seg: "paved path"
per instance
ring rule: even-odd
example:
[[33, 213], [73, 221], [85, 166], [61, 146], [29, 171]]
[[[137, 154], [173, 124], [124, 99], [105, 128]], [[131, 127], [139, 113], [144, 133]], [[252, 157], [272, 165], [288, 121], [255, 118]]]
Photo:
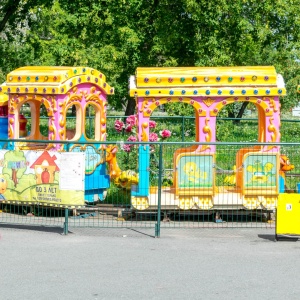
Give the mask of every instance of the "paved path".
[[62, 229], [6, 226], [0, 224], [0, 246], [2, 257], [0, 272], [1, 283], [0, 288], [0, 299], [110, 299], [261, 299], [300, 299], [300, 241], [284, 241], [274, 242], [274, 229], [249, 228], [245, 229], [162, 229], [160, 239], [153, 238], [153, 229], [137, 230], [119, 228], [113, 229], [78, 228], [74, 229], [70, 228], [71, 234], [62, 236]]

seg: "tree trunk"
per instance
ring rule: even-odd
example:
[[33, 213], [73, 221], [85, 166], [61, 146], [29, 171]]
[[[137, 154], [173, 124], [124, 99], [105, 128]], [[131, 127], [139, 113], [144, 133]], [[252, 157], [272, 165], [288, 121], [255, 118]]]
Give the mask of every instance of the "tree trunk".
[[249, 103], [250, 102], [243, 102], [243, 103], [240, 109], [238, 115], [237, 113], [236, 120], [234, 122], [235, 124], [239, 124], [240, 123], [240, 119], [241, 119], [247, 106]]
[[234, 117], [235, 119], [235, 116], [233, 112], [232, 111], [228, 111], [228, 117], [233, 119]]
[[9, 20], [15, 13], [18, 9], [20, 1], [21, 0], [16, 0], [14, 1], [9, 1], [7, 5], [4, 7], [2, 13], [3, 11], [4, 16], [2, 20], [0, 22], [0, 31], [1, 33], [4, 29], [6, 25], [6, 24]]
[[127, 116], [135, 114], [135, 110], [136, 104], [135, 99], [131, 98], [129, 98], [126, 109], [125, 114]]

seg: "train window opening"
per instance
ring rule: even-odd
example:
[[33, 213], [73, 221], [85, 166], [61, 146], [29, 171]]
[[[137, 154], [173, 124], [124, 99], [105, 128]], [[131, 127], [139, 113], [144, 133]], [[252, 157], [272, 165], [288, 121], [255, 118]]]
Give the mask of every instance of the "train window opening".
[[[153, 115], [162, 116], [166, 115], [166, 118], [159, 118], [157, 124], [158, 122], [158, 129], [173, 128], [172, 136], [174, 137], [177, 142], [179, 140], [187, 142], [192, 141], [197, 141], [196, 132], [197, 132], [196, 127], [196, 121], [195, 119], [196, 113], [192, 105], [186, 103], [177, 102], [171, 103], [164, 104], [160, 106], [160, 110], [156, 109]], [[172, 116], [172, 118], [167, 118], [167, 116]]]
[[247, 102], [236, 102], [227, 105], [222, 108], [219, 112], [217, 117], [216, 128], [216, 140], [222, 142], [237, 142], [242, 140], [244, 142], [255, 142], [259, 140], [259, 132], [258, 111], [255, 105], [249, 102], [246, 106], [242, 104]]
[[85, 109], [85, 135], [87, 139], [92, 140], [100, 140], [100, 125], [101, 127], [100, 120], [100, 110], [97, 106], [90, 104], [88, 104]]
[[65, 118], [66, 116], [66, 123], [65, 127], [66, 131], [66, 140], [78, 140], [80, 137], [82, 133], [82, 112], [80, 104], [73, 104], [68, 107], [67, 106]]
[[40, 109], [39, 127], [39, 129], [40, 133], [43, 138], [47, 138], [49, 133], [49, 118], [47, 110], [44, 104], [41, 104]]
[[[217, 167], [221, 170], [233, 171], [240, 170], [242, 163], [243, 157], [246, 152], [257, 151], [261, 148], [257, 146], [250, 146], [245, 148], [243, 143], [263, 141], [265, 138], [264, 134], [265, 128], [264, 116], [260, 108], [252, 103], [242, 102], [235, 102], [226, 105], [218, 112], [216, 123], [216, 141], [223, 142], [243, 142], [238, 145], [233, 145], [230, 147], [222, 144], [217, 146], [218, 154], [216, 161]], [[238, 171], [238, 175], [226, 178], [232, 178], [233, 181], [224, 181], [226, 176], [222, 173], [217, 174], [216, 181], [218, 186], [223, 186], [225, 182], [230, 185], [235, 186], [240, 186], [237, 182], [241, 175]]]
[[[182, 142], [191, 142], [191, 144], [172, 144], [163, 147], [164, 167], [163, 165], [164, 173], [164, 180], [163, 184], [168, 184], [173, 176], [173, 165], [174, 157], [185, 152], [192, 151], [194, 150], [195, 146], [192, 142], [199, 141], [199, 131], [197, 127], [199, 125], [196, 117], [197, 113], [191, 104], [184, 103], [176, 102], [163, 104], [158, 107], [156, 107], [149, 119], [149, 141], [156, 141], [156, 136], [160, 142], [164, 139], [163, 131], [167, 130], [167, 141]], [[154, 146], [151, 151], [150, 160], [151, 168], [157, 168], [157, 164], [159, 155], [159, 147]], [[157, 178], [156, 174], [150, 179], [156, 182]], [[151, 121], [155, 121], [154, 125]]]
[[[41, 103], [35, 100], [28, 100], [20, 105], [16, 114], [16, 138], [19, 138], [29, 140], [48, 140], [48, 125], [47, 120], [43, 120], [46, 122], [43, 129], [44, 131], [42, 135], [40, 131], [41, 117], [40, 107]], [[21, 147], [25, 147], [22, 149], [43, 149], [47, 147], [47, 144], [43, 143], [36, 143], [28, 142], [28, 144], [25, 144]]]
[[23, 103], [19, 111], [19, 119], [18, 117], [19, 125], [19, 138], [25, 138], [29, 136], [31, 132], [32, 120], [31, 108], [29, 103]]

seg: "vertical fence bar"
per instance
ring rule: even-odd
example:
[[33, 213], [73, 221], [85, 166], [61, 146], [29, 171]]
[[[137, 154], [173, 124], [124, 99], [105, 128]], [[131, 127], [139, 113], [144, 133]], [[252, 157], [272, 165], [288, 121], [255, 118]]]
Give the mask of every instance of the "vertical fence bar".
[[65, 208], [65, 215], [64, 230], [64, 235], [67, 235], [68, 233], [68, 221], [69, 209], [67, 208]]
[[[68, 233], [68, 218], [69, 212], [68, 208], [65, 208], [65, 215], [64, 230], [64, 235], [67, 235]], [[70, 150], [70, 144], [69, 141], [66, 145], [66, 149], [68, 153]]]
[[185, 125], [185, 118], [186, 117], [182, 116], [182, 142], [184, 142], [185, 138], [185, 127], [184, 129]]
[[163, 161], [162, 156], [163, 158], [162, 152], [163, 154], [163, 145], [164, 144], [160, 143], [159, 154], [159, 162], [158, 181], [158, 201], [157, 218], [157, 222], [155, 226], [155, 237], [160, 237], [160, 230], [161, 212], [161, 197], [162, 179]]

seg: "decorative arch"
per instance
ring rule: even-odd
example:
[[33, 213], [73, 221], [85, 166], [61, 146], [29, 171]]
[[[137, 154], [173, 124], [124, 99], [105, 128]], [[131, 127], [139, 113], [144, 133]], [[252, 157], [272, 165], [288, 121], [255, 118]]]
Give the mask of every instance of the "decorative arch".
[[60, 114], [59, 121], [58, 123], [60, 127], [58, 131], [59, 137], [62, 141], [66, 139], [66, 116], [68, 108], [75, 104], [76, 107], [76, 121], [78, 117], [80, 117], [80, 124], [76, 123], [76, 132], [81, 132], [81, 128], [80, 127], [82, 123], [81, 103], [83, 99], [83, 92], [81, 91], [80, 90], [78, 94], [77, 92], [79, 87], [75, 86], [67, 94], [67, 98], [63, 101], [59, 103], [59, 109], [60, 107], [59, 114]]
[[[84, 113], [86, 110], [86, 106], [88, 105], [92, 105], [96, 107], [99, 111], [99, 118], [98, 116], [96, 121], [95, 119], [95, 125], [100, 124], [101, 129], [96, 126], [95, 127], [95, 138], [97, 135], [100, 136], [100, 141], [104, 141], [106, 138], [106, 110], [107, 102], [105, 98], [101, 99], [100, 97], [101, 93], [101, 91], [97, 91], [95, 86], [90, 87], [90, 94], [86, 94], [85, 96], [86, 100], [86, 104], [84, 109]], [[99, 131], [100, 132], [96, 134], [96, 127]]]
[[32, 117], [31, 119], [33, 132], [32, 135], [35, 135], [31, 138], [41, 139], [40, 132], [36, 132], [36, 128], [38, 127], [38, 120], [40, 117], [40, 103], [45, 105], [50, 122], [49, 127], [49, 131], [50, 135], [56, 130], [55, 125], [53, 121], [54, 113], [57, 110], [56, 107], [57, 102], [56, 101], [55, 96], [47, 96], [47, 97], [40, 95], [9, 95], [9, 106], [8, 110], [9, 116], [9, 120], [8, 137], [13, 138], [17, 133], [19, 129], [19, 120], [20, 110], [23, 104], [28, 103], [30, 106], [32, 113]]
[[[247, 102], [252, 103], [256, 106], [257, 106], [261, 107], [267, 117], [268, 115], [269, 117], [273, 115], [273, 111], [265, 100], [269, 100], [269, 98], [262, 98], [264, 99], [253, 97], [238, 97], [240, 98], [234, 97], [230, 97], [218, 102], [210, 112], [210, 116], [217, 116], [220, 110], [226, 106], [226, 105], [231, 104], [237, 102]], [[272, 105], [276, 105], [274, 103], [274, 101]]]
[[[101, 118], [102, 112], [102, 108], [103, 106], [98, 103], [92, 102], [88, 102], [84, 105], [83, 112], [83, 120], [86, 120], [88, 116], [87, 115], [87, 111], [90, 106], [92, 106], [95, 110], [95, 116], [94, 120], [95, 124], [95, 140], [99, 141], [100, 140], [102, 141], [103, 139], [101, 135], [106, 133], [105, 121], [106, 118]], [[84, 125], [84, 133], [86, 140], [94, 140], [89, 138], [88, 138], [86, 134], [86, 129]]]
[[28, 103], [31, 101], [37, 101], [42, 103], [45, 105], [49, 117], [52, 117], [54, 112], [57, 110], [56, 104], [56, 100], [54, 96], [47, 96], [47, 97], [40, 95], [34, 95], [30, 96], [26, 95], [18, 95], [16, 96], [10, 95], [9, 104], [9, 114], [14, 115], [16, 111], [18, 112], [20, 108], [24, 103]]
[[75, 134], [74, 139], [75, 139], [79, 138], [82, 133], [83, 125], [82, 126], [83, 121], [83, 117], [82, 107], [81, 103], [80, 103], [76, 101], [73, 101], [64, 106], [61, 106], [62, 108], [60, 112], [61, 116], [61, 118], [59, 124], [60, 127], [59, 132], [59, 136], [61, 140], [66, 140], [66, 136], [67, 130], [66, 125], [67, 127], [67, 120], [66, 122], [68, 108], [74, 105], [75, 105], [76, 109], [76, 121]]
[[206, 112], [198, 101], [192, 98], [180, 97], [166, 97], [168, 98], [164, 98], [158, 99], [152, 98], [145, 100], [144, 101], [142, 105], [140, 112], [143, 112], [143, 116], [146, 117], [150, 117], [153, 111], [159, 106], [168, 103], [175, 102], [186, 103], [192, 105], [197, 112], [198, 116], [206, 116]]

